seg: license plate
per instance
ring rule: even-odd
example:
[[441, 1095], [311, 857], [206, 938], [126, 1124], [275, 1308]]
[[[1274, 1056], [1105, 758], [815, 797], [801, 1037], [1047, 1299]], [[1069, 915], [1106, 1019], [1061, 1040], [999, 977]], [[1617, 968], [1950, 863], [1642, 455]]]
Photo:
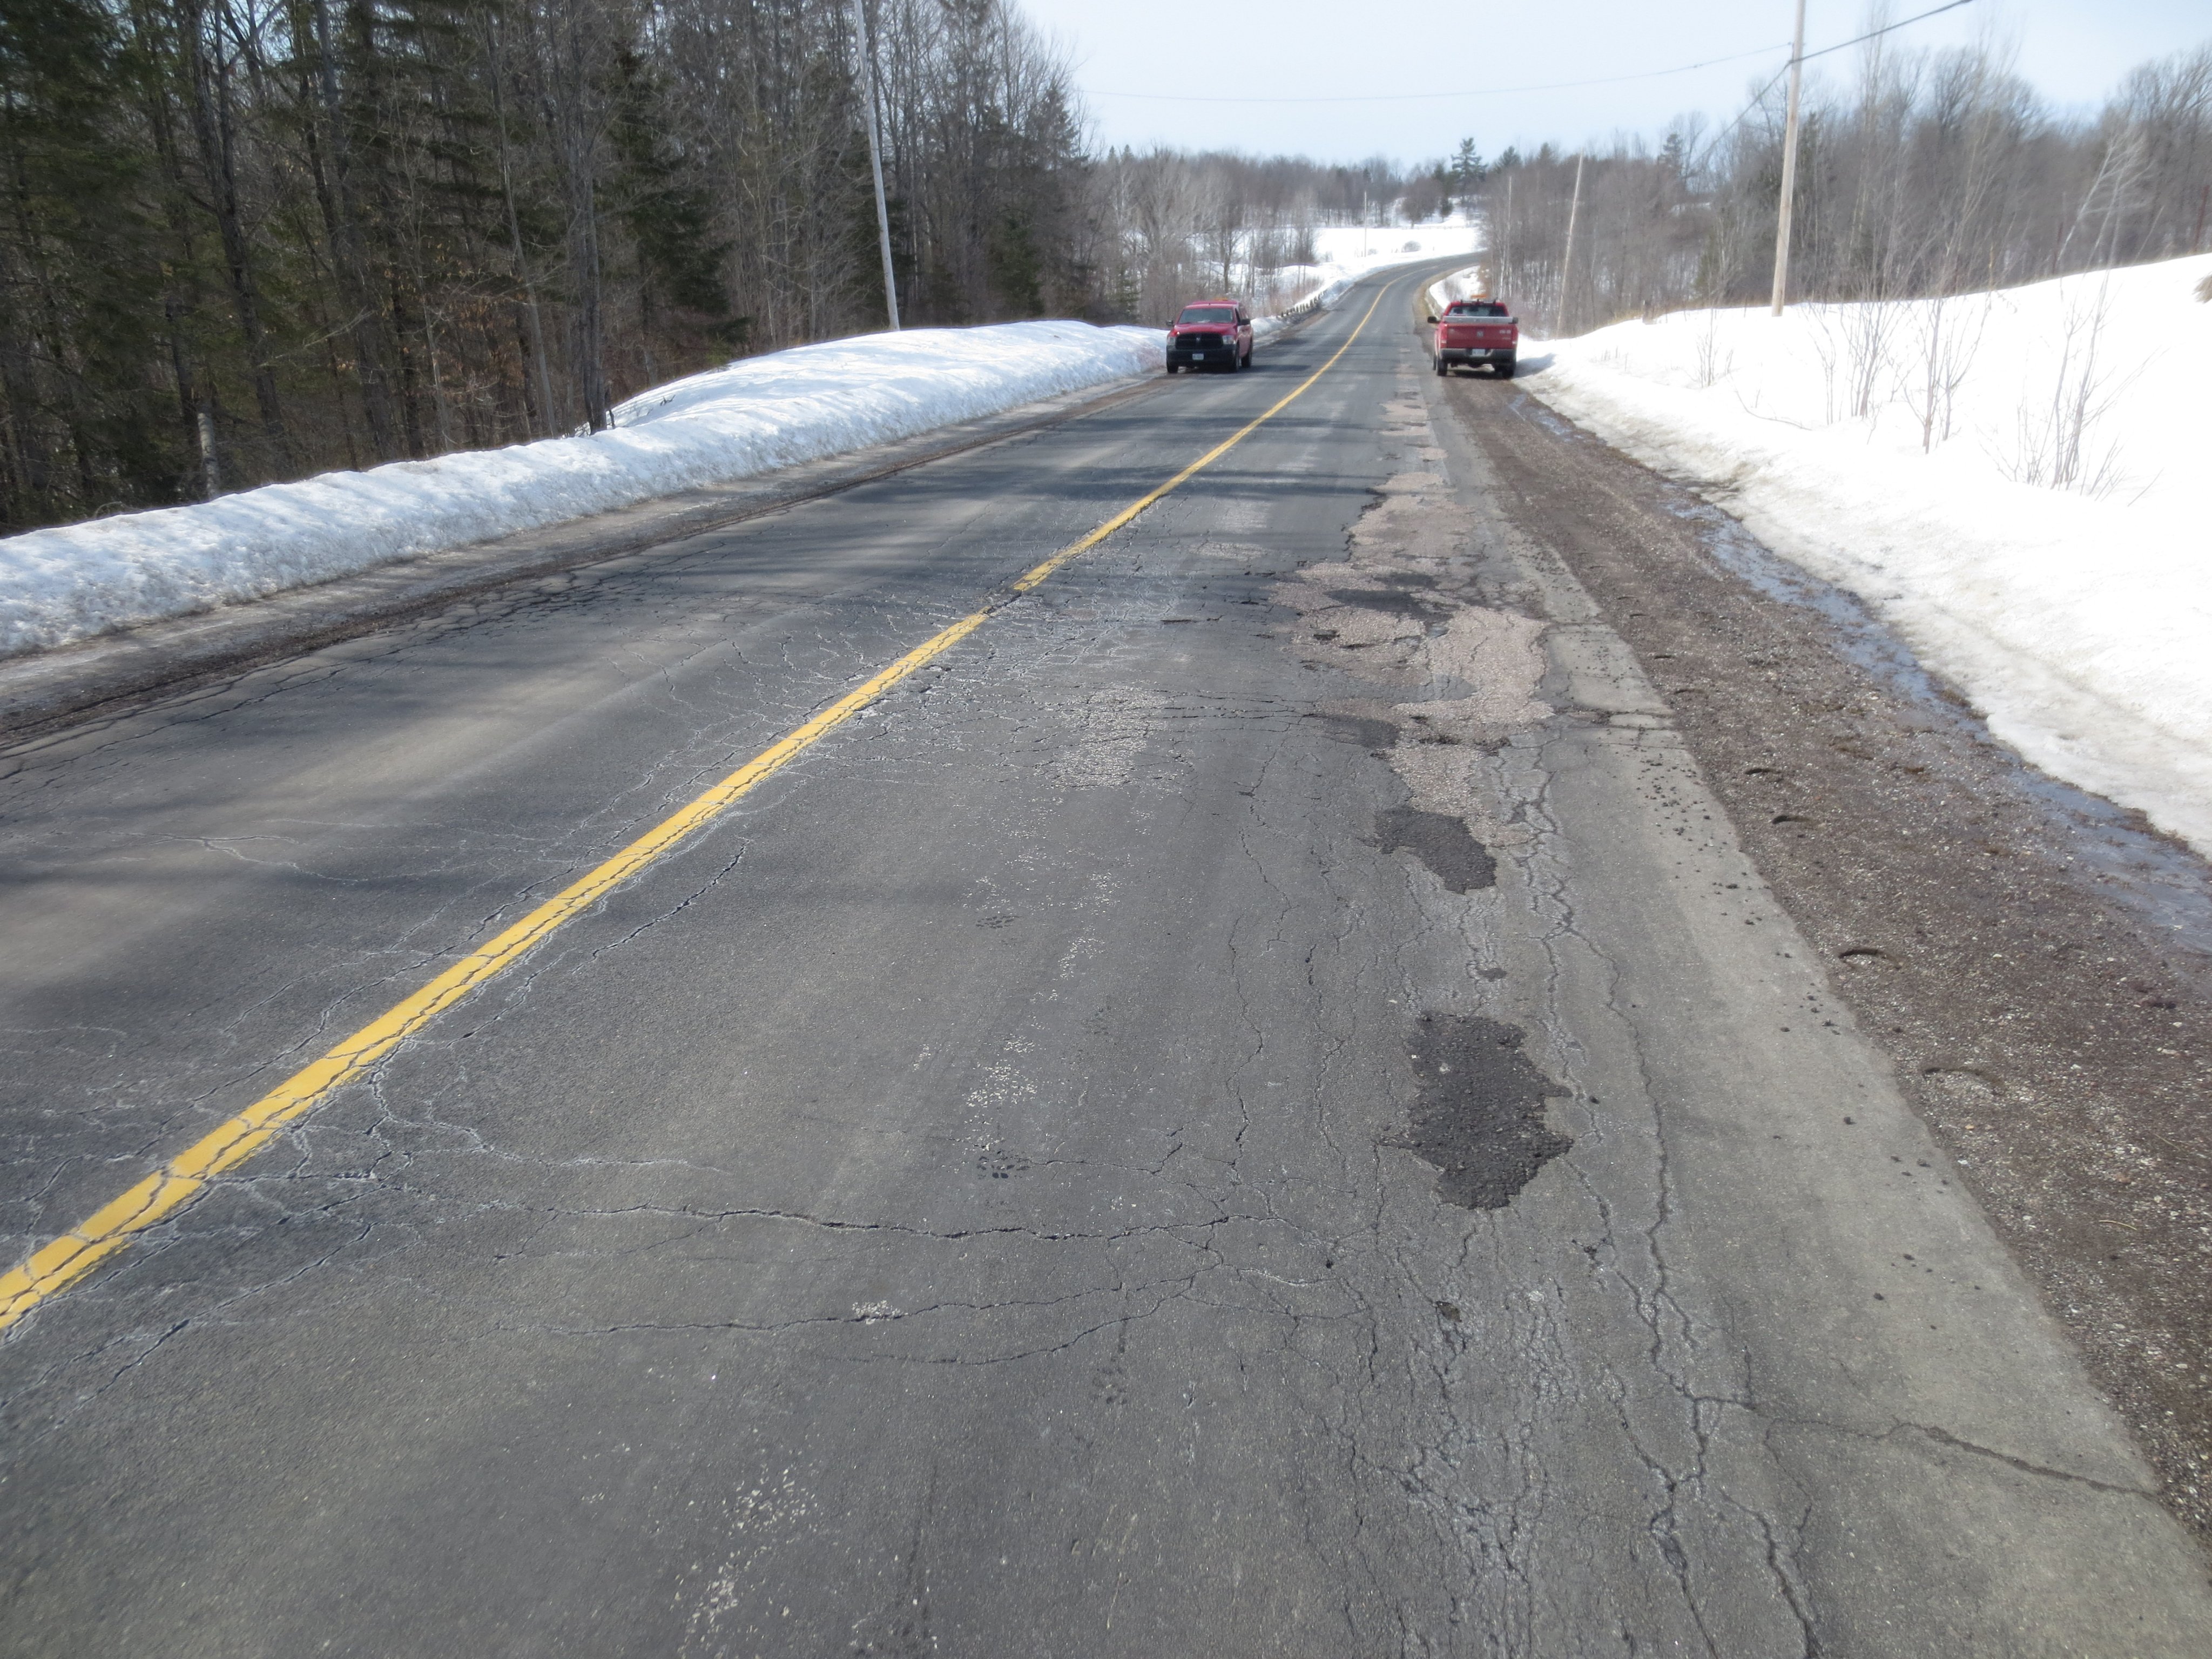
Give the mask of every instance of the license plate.
[[1190, 354], [1194, 361], [1203, 361], [1206, 354], [1202, 351], [1194, 351]]

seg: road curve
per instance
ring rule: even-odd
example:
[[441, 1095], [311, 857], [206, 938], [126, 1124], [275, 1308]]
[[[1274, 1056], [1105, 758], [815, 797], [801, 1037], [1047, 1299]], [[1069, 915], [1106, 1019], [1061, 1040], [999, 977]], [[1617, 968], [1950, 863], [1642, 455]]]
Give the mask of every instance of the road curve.
[[[36, 1296], [0, 1341], [0, 1648], [26, 1655], [2197, 1655], [2212, 1650], [2204, 1569], [2129, 1443], [1761, 884], [1643, 676], [1426, 374], [1407, 274], [1382, 279], [1255, 361], [760, 519], [495, 593], [9, 750], [0, 784], [7, 1265], [25, 1262], [939, 632], [982, 618], [433, 1014], [81, 1277]], [[1013, 585], [1250, 425], [1243, 440], [1023, 594]]]

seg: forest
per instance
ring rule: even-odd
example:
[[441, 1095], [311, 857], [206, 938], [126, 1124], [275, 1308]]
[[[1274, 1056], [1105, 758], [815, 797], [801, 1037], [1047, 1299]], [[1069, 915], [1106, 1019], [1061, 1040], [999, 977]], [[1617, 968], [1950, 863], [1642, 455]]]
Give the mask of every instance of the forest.
[[[2212, 42], [2136, 68], [2093, 118], [2063, 117], [1990, 49], [1905, 52], [1886, 40], [1870, 42], [1845, 75], [1807, 85], [1794, 195], [1790, 292], [1791, 300], [1890, 300], [1984, 290], [2075, 271], [2174, 257], [2206, 249], [2212, 193]], [[1576, 333], [1626, 318], [1686, 307], [1765, 303], [1771, 290], [1784, 145], [1784, 92], [1777, 76], [1724, 128], [1686, 119], [1655, 149], [1633, 137], [1573, 154], [1550, 147], [1468, 170], [1464, 191], [1490, 228], [1492, 283], [1544, 332]]]
[[[1674, 306], [1757, 301], [1771, 270], [1781, 112], [1771, 85], [1724, 130], [1685, 122], [1655, 150], [1626, 138], [1597, 153], [1457, 154], [1417, 166], [1096, 147], [1067, 64], [1007, 0], [8, 0], [0, 17], [0, 532], [187, 501], [274, 480], [604, 426], [622, 399], [650, 385], [737, 356], [886, 325], [866, 116], [877, 113], [900, 307], [908, 327], [1051, 316], [1158, 323], [1188, 292], [1234, 287], [1284, 301], [1310, 282], [1316, 226], [1406, 223], [1463, 210], [1487, 220], [1496, 284], [1541, 329], [1577, 329]], [[1815, 94], [1805, 120], [1796, 213], [1796, 292], [1845, 298], [1936, 292], [2203, 246], [2212, 74], [2211, 47], [2140, 69], [2094, 121], [2061, 118], [1990, 53], [1871, 53], [1849, 88]]]

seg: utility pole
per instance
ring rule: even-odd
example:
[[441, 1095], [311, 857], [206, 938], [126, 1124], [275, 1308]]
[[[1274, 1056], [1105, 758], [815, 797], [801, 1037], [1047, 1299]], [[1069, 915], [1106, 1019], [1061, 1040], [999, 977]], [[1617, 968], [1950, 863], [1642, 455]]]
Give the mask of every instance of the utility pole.
[[890, 331], [899, 331], [901, 325], [880, 149], [872, 45], [867, 27], [865, 0], [853, 0], [861, 73], [861, 89], [866, 109], [868, 141], [879, 234], [879, 243]]
[[1573, 260], [1574, 244], [1586, 157], [1578, 155], [1564, 260], [1558, 317], [1554, 326], [1562, 336], [1566, 332], [1569, 297]]
[[1771, 307], [1772, 316], [1783, 316], [1786, 300], [1798, 137], [1805, 25], [1806, 0], [1796, 0], [1795, 33], [1790, 63]]
[[1501, 299], [1510, 283], [1510, 234], [1513, 214], [1514, 173], [1508, 171], [1504, 229], [1501, 234], [1501, 248], [1498, 261], [1499, 269], [1497, 290]]

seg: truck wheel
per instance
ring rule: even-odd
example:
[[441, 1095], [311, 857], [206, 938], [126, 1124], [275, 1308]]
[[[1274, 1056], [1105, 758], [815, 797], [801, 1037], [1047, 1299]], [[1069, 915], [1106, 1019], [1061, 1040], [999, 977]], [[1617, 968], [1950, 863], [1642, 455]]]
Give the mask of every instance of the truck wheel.
[[1436, 374], [1439, 377], [1447, 377], [1449, 374], [1449, 367], [1443, 359], [1439, 358], [1435, 361], [1434, 368]]
[[1510, 357], [1498, 362], [1495, 366], [1498, 377], [1503, 380], [1510, 380], [1515, 377], [1518, 359]]
[[1171, 376], [1178, 373], [1180, 366], [1172, 362], [1166, 364], [1165, 370], [1166, 374]]

